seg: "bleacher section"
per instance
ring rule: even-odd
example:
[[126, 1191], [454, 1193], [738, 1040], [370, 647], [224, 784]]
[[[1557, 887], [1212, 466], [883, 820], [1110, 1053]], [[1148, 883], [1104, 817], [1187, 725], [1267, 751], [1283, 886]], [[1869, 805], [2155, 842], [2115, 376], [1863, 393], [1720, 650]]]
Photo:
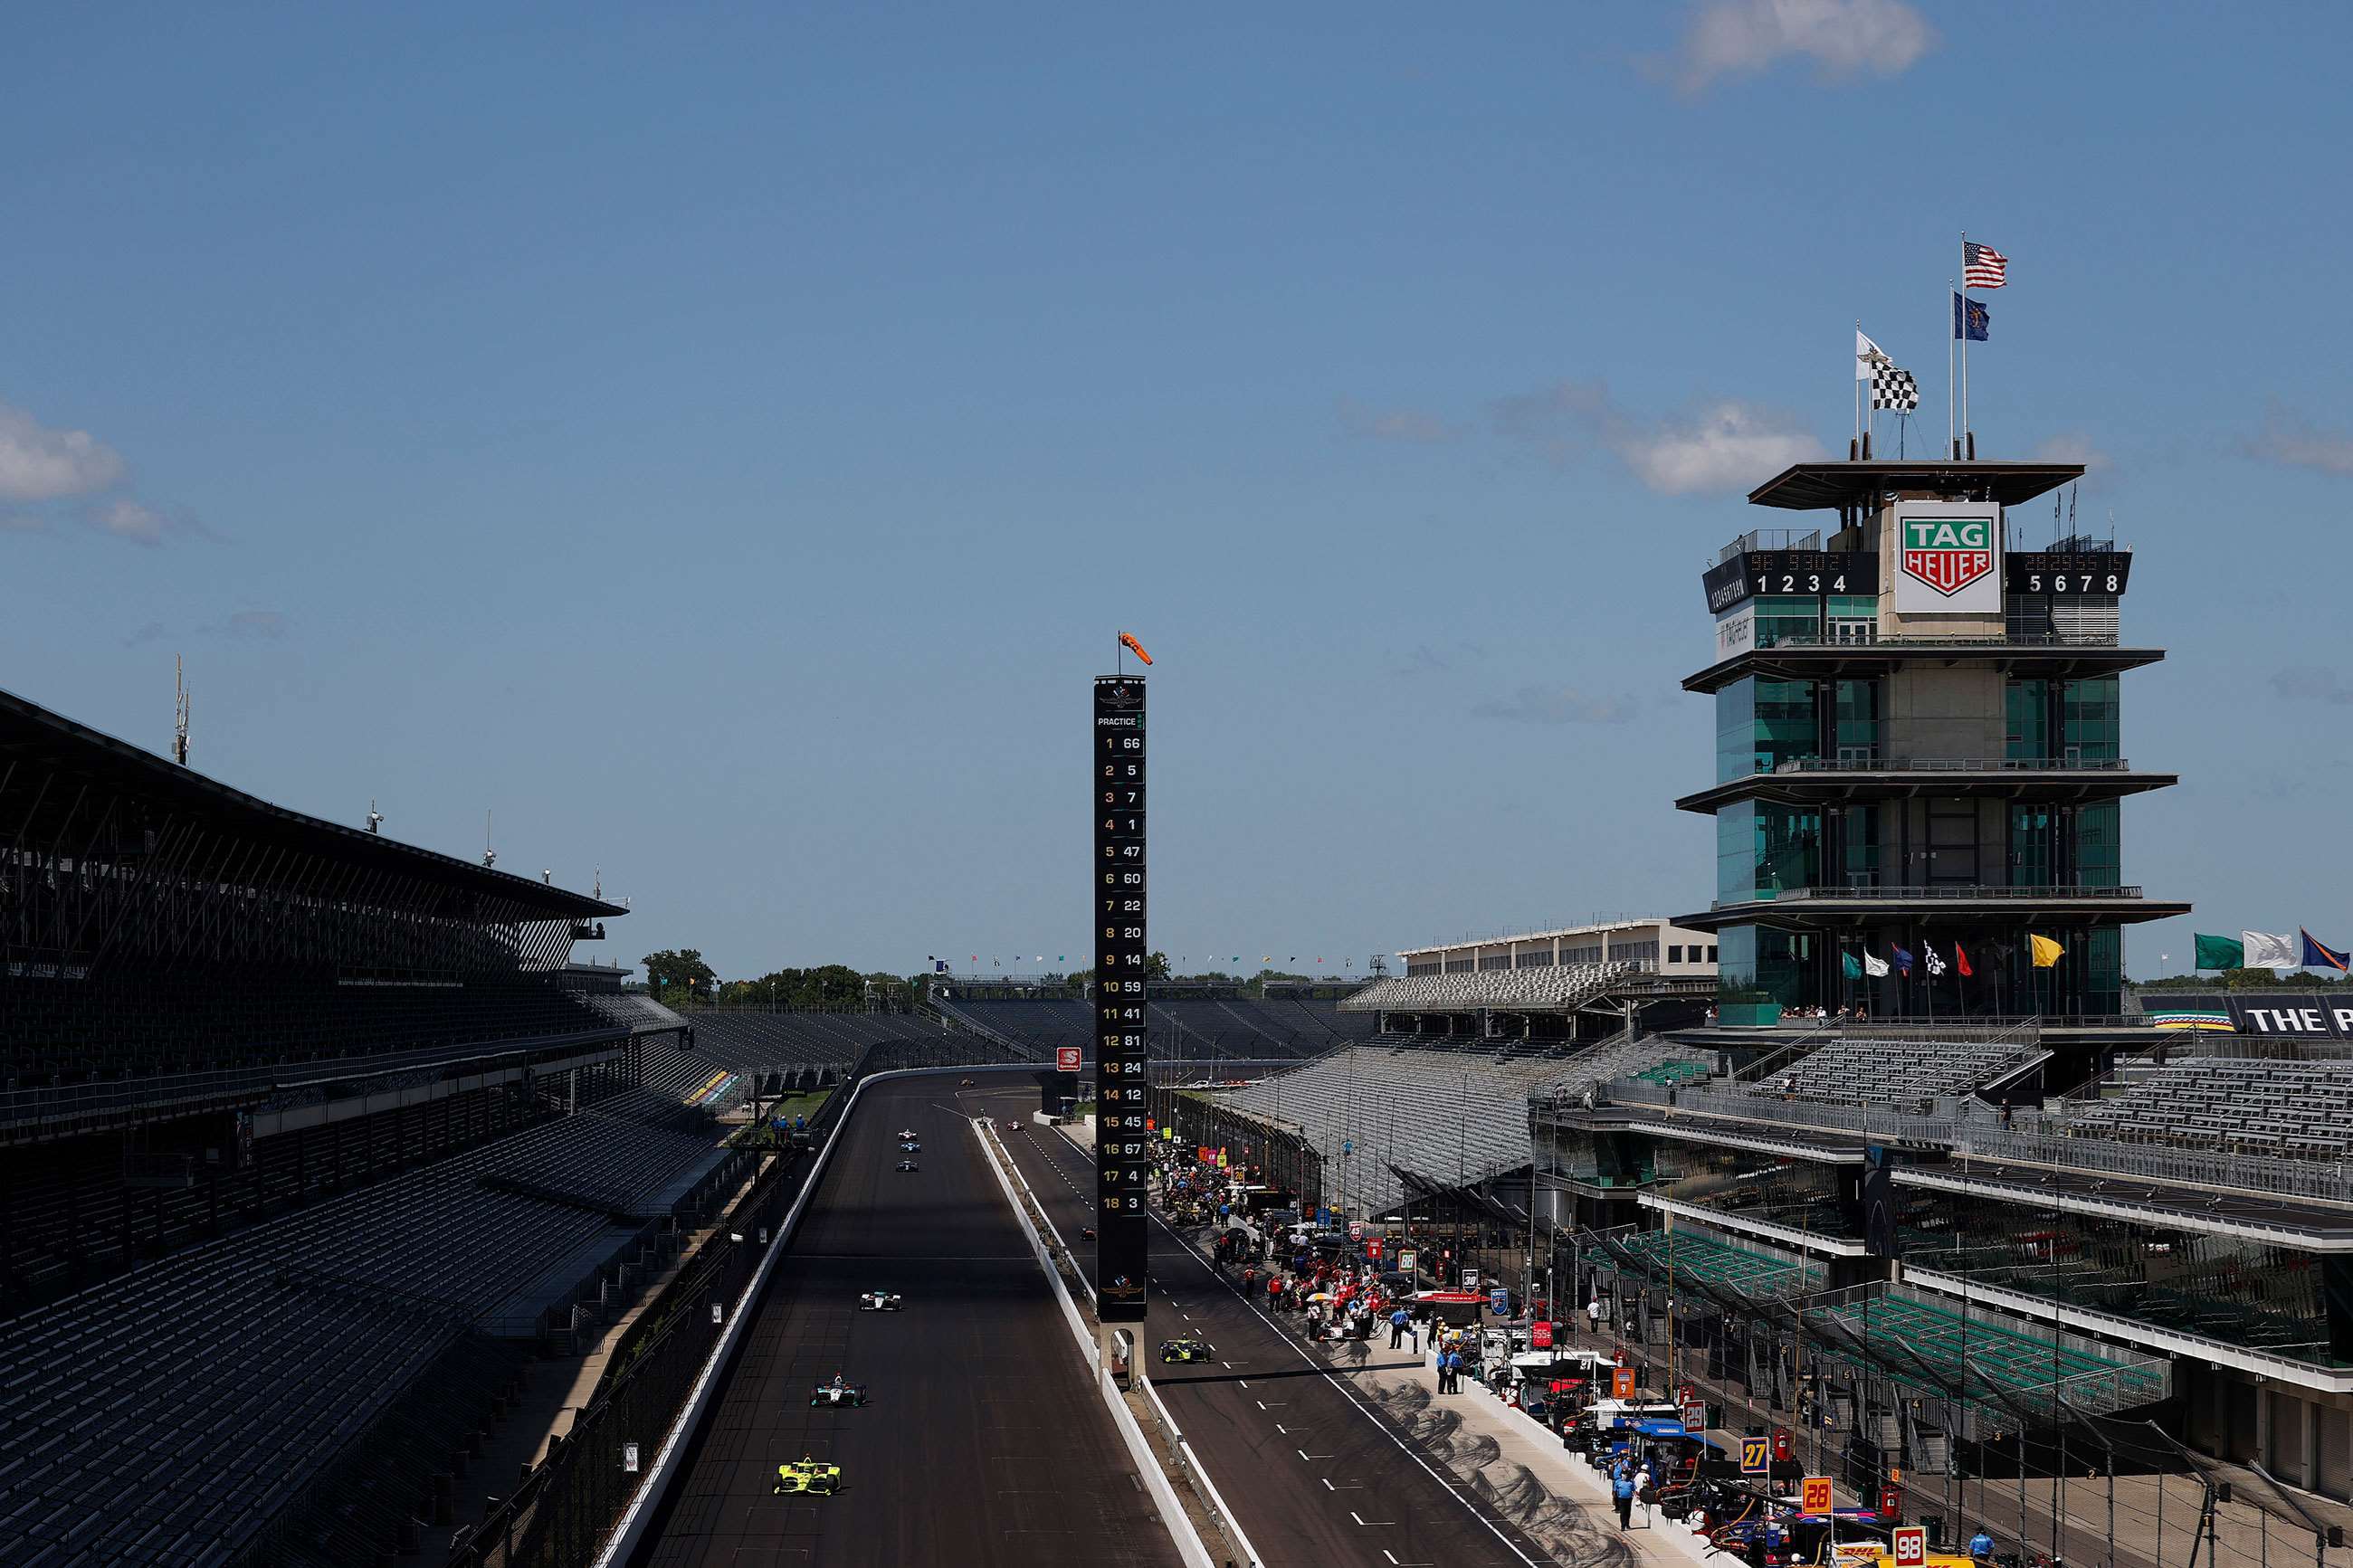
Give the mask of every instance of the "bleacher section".
[[1674, 1086], [1704, 1080], [1712, 1069], [1708, 1064], [1693, 1058], [1687, 1047], [1678, 1047], [1658, 1036], [1644, 1036], [1630, 1041], [1614, 1041], [1566, 1058], [1541, 1087], [1541, 1098], [1569, 1101], [1580, 1100], [1600, 1084], [1621, 1079]]
[[743, 1070], [773, 1071], [813, 1068], [840, 1069], [851, 1064], [871, 1045], [889, 1041], [940, 1039], [946, 1032], [937, 1021], [910, 1014], [698, 1009], [682, 1016], [694, 1031], [696, 1053], [707, 1058], [713, 1068], [723, 1066]]
[[652, 997], [642, 994], [583, 992], [575, 994], [609, 1022], [627, 1027], [633, 1036], [682, 1030], [689, 1026], [685, 1018]]
[[1814, 1310], [1890, 1362], [1916, 1356], [1946, 1387], [1992, 1388], [2013, 1396], [2058, 1385], [2074, 1408], [2098, 1413], [2133, 1407], [2164, 1398], [2168, 1387], [2163, 1362], [2120, 1349], [2093, 1349], [2095, 1342], [2069, 1333], [2059, 1338], [2021, 1319], [1978, 1308], [1968, 1312], [1898, 1287], [1858, 1292]]
[[378, 1112], [308, 1134], [258, 1138], [251, 1167], [235, 1172], [211, 1169], [197, 1153], [174, 1155], [149, 1146], [144, 1161], [155, 1170], [181, 1161], [184, 1184], [126, 1189], [123, 1140], [110, 1136], [21, 1146], [7, 1151], [0, 1167], [6, 1187], [0, 1203], [9, 1249], [0, 1284], [0, 1315], [13, 1313], [142, 1257], [152, 1258], [372, 1176], [520, 1130], [550, 1113], [543, 1104], [494, 1089]]
[[[1339, 1012], [1334, 1003], [1282, 998], [1180, 995], [1153, 998], [1147, 1013], [1156, 1058], [1256, 1060], [1309, 1058], [1374, 1035], [1378, 1016]], [[1060, 1046], [1089, 1047], [1092, 1037], [1092, 1005], [1083, 998], [950, 996], [938, 1002], [943, 1013], [991, 1034], [1039, 1047], [1040, 1054]]]
[[1872, 1105], [1964, 1094], [2023, 1072], [2048, 1055], [2037, 1046], [2010, 1040], [1848, 1038], [1834, 1038], [1815, 1051], [1765, 1073], [1754, 1085], [1757, 1089], [1791, 1098], [1841, 1104]]
[[613, 1026], [581, 996], [527, 977], [480, 975], [438, 984], [338, 984], [334, 979], [281, 968], [142, 969], [79, 979], [16, 977], [0, 980], [0, 1068], [11, 1089], [276, 1065], [340, 1061], [426, 1049], [608, 1031]]
[[[546, 1284], [567, 1260], [589, 1271], [637, 1244], [644, 1227], [611, 1222], [607, 1197], [639, 1205], [714, 1156], [712, 1143], [678, 1131], [676, 1103], [640, 1091], [126, 1275], [0, 1328], [0, 1392], [13, 1417], [0, 1436], [0, 1561], [137, 1564], [225, 1560], [349, 1434], [390, 1402], [469, 1329]], [[582, 1199], [555, 1202], [491, 1184], [501, 1172], [530, 1172], [544, 1186], [583, 1185]]]
[[2127, 1065], [2110, 1087], [2121, 1092], [2075, 1107], [2066, 1120], [2070, 1132], [2200, 1149], [2223, 1145], [2236, 1152], [2320, 1160], [2342, 1160], [2353, 1147], [2353, 1060], [2283, 1060], [2208, 1057], [2162, 1067]]
[[1824, 1266], [1818, 1260], [1738, 1246], [1686, 1224], [1671, 1230], [1616, 1232], [1607, 1238], [1664, 1278], [1726, 1287], [1752, 1299], [1789, 1299], [1819, 1291], [1826, 1279]]
[[1388, 1166], [1401, 1166], [1431, 1182], [1449, 1185], [1530, 1163], [1527, 1099], [1556, 1064], [1507, 1060], [1493, 1052], [1441, 1051], [1393, 1043], [1349, 1047], [1240, 1089], [1215, 1095], [1217, 1104], [1298, 1125], [1337, 1178], [1344, 1141], [1356, 1147], [1347, 1175], [1349, 1201], [1376, 1211], [1398, 1205], [1405, 1188]]
[[1522, 1007], [1553, 1009], [1573, 1005], [1600, 993], [1612, 982], [1638, 972], [1633, 963], [1615, 962], [1526, 968], [1470, 971], [1451, 973], [1383, 977], [1338, 1004], [1344, 1012], [1432, 1011]]

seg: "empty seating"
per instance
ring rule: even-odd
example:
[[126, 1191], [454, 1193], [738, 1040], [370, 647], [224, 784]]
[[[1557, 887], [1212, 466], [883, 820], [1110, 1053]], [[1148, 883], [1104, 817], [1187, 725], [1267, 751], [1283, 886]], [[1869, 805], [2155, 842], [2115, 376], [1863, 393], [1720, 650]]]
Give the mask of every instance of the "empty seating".
[[56, 1560], [119, 1563], [226, 1560], [338, 1447], [338, 1437], [382, 1409], [478, 1320], [565, 1258], [595, 1252], [600, 1236], [624, 1247], [634, 1233], [594, 1207], [506, 1190], [483, 1179], [509, 1171], [536, 1172], [550, 1187], [585, 1180], [639, 1202], [713, 1155], [712, 1141], [681, 1132], [676, 1103], [637, 1090], [503, 1141], [164, 1260], [0, 1326], [0, 1390], [12, 1417], [0, 1434], [0, 1562]]
[[1963, 1038], [1901, 1039], [1841, 1037], [1788, 1064], [1768, 1071], [1752, 1086], [1758, 1091], [1796, 1099], [1850, 1105], [1908, 1103], [1930, 1098], [1963, 1094], [2027, 1068], [2047, 1055], [2038, 1047], [2011, 1041], [1986, 1041]]
[[2312, 1061], [2208, 1057], [2173, 1063], [2162, 1068], [2127, 1066], [2109, 1086], [2112, 1095], [2071, 1108], [2066, 1127], [2073, 1133], [2174, 1145], [2335, 1162], [2353, 1151], [2353, 1061], [2339, 1059]]
[[1410, 1012], [1521, 1006], [1550, 1009], [1570, 1005], [1598, 994], [1614, 981], [1638, 971], [1636, 963], [1617, 961], [1543, 967], [1470, 971], [1436, 974], [1383, 977], [1339, 1004], [1344, 1010]]

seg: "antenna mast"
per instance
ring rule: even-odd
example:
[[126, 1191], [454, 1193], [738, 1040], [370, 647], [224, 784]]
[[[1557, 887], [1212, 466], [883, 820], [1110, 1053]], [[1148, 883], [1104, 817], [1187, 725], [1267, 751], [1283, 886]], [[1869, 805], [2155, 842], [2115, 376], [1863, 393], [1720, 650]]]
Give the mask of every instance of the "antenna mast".
[[494, 867], [496, 858], [495, 849], [491, 846], [492, 813], [486, 808], [485, 818], [485, 849], [481, 863], [486, 868]]
[[181, 656], [175, 655], [175, 715], [174, 750], [174, 760], [185, 767], [188, 763], [190, 704], [188, 692], [185, 681], [184, 662]]

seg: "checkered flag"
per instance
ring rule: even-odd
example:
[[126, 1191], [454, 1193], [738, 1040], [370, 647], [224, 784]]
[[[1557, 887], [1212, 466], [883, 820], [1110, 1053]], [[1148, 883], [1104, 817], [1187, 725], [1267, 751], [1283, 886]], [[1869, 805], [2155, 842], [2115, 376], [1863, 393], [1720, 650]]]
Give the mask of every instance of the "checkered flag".
[[1886, 362], [1873, 366], [1871, 377], [1870, 406], [1873, 409], [1890, 409], [1906, 413], [1917, 411], [1920, 400], [1916, 379], [1913, 374]]

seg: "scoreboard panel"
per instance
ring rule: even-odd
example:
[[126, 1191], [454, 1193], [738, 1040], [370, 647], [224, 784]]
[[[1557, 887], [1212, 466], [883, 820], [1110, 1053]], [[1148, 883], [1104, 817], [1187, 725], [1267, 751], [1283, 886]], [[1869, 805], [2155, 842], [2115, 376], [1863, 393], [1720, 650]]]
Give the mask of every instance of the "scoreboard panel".
[[1147, 902], [1145, 687], [1141, 677], [1096, 677], [1093, 688], [1092, 798], [1095, 826], [1092, 878], [1098, 1188], [1097, 1257], [1098, 1317], [1103, 1322], [1139, 1322], [1146, 1314], [1148, 1114], [1146, 1027]]

